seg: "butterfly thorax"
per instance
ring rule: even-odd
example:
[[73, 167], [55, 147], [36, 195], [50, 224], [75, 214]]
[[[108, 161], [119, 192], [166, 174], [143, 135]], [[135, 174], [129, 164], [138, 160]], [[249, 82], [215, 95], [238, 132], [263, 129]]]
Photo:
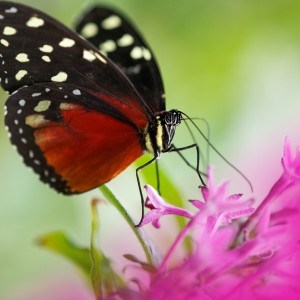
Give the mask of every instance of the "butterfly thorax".
[[172, 141], [175, 133], [176, 128], [180, 123], [182, 119], [182, 114], [180, 111], [173, 109], [173, 110], [161, 112], [155, 115], [146, 130], [144, 138], [144, 146], [147, 151], [155, 155], [159, 156], [161, 152], [168, 152], [171, 146]]

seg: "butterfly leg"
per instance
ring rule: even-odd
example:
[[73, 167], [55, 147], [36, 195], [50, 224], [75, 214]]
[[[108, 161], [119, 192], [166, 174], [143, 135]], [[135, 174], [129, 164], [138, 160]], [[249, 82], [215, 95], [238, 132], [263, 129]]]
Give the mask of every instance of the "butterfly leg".
[[[200, 150], [198, 144], [193, 144], [188, 146], [177, 148], [173, 143], [170, 148], [169, 150], [168, 148], [168, 152], [176, 152], [182, 159], [187, 165], [189, 167], [193, 169], [197, 173], [199, 178], [202, 185], [202, 186], [206, 186], [205, 181], [204, 183], [203, 177], [206, 177], [206, 174], [200, 171], [199, 163], [200, 161]], [[190, 149], [191, 149], [194, 148], [196, 149], [196, 157], [197, 163], [195, 168], [193, 165], [190, 164], [190, 163], [181, 152], [182, 151]]]
[[159, 194], [160, 196], [161, 194], [160, 185], [160, 181], [159, 166], [159, 161], [157, 158], [155, 161], [156, 177], [157, 186], [157, 190]]
[[[138, 185], [138, 187], [140, 195], [142, 211], [142, 215], [140, 220], [139, 223], [134, 227], [139, 227], [143, 220], [144, 216], [144, 198], [143, 196], [141, 184], [139, 176], [139, 172], [144, 168], [148, 166], [157, 160], [160, 157], [157, 155], [150, 160], [136, 169], [136, 177]], [[157, 166], [157, 171], [155, 172], [158, 172], [158, 168]], [[159, 182], [158, 185], [159, 187]], [[158, 178], [159, 180], [159, 177]]]

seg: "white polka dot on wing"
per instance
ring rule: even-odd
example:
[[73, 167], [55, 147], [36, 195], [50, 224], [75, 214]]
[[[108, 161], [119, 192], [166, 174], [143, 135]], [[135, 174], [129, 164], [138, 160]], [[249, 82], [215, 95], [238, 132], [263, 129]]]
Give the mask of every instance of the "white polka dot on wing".
[[28, 55], [25, 53], [20, 53], [14, 58], [17, 60], [22, 63], [29, 62]]
[[101, 26], [103, 29], [110, 30], [114, 29], [118, 27], [122, 24], [122, 21], [120, 17], [116, 15], [112, 15], [108, 17], [101, 22]]
[[40, 51], [47, 53], [51, 53], [53, 51], [53, 47], [49, 45], [46, 44], [39, 48]]
[[91, 62], [92, 60], [93, 62], [96, 58], [95, 54], [90, 50], [88, 50], [84, 49], [83, 52], [83, 59], [84, 59]]
[[3, 34], [6, 35], [13, 35], [17, 33], [17, 30], [15, 28], [8, 26], [6, 26], [3, 31]]
[[67, 73], [63, 72], [59, 72], [58, 74], [52, 77], [51, 76], [51, 81], [56, 82], [62, 82], [66, 81], [68, 77]]
[[67, 38], [63, 38], [63, 39], [59, 44], [59, 46], [66, 48], [67, 48], [71, 47], [75, 45], [75, 41], [71, 39]]
[[18, 11], [16, 7], [12, 7], [10, 8], [5, 10], [5, 13], [17, 13]]
[[[0, 42], [3, 46], [8, 47], [9, 46], [9, 42], [7, 40], [3, 39], [1, 39]], [[3, 62], [4, 62], [4, 61], [3, 60]]]
[[112, 40], [108, 40], [104, 42], [99, 45], [99, 48], [101, 51], [106, 53], [115, 51], [117, 47], [115, 42]]
[[26, 101], [24, 99], [20, 99], [22, 100], [19, 100], [19, 105], [23, 107], [24, 105], [25, 107]]
[[15, 79], [18, 81], [20, 81], [28, 72], [25, 70], [20, 70], [20, 72], [19, 70], [15, 76]]
[[33, 28], [37, 28], [43, 26], [44, 24], [44, 20], [35, 16], [31, 17], [26, 23], [26, 26]]
[[131, 50], [130, 54], [131, 58], [135, 60], [140, 59], [143, 57], [143, 51], [141, 47], [136, 46]]
[[81, 95], [81, 91], [79, 89], [75, 89], [75, 91], [74, 89], [72, 93], [75, 95]]
[[37, 112], [42, 112], [48, 110], [51, 104], [51, 101], [47, 100], [41, 100], [43, 101], [39, 101], [37, 105], [34, 107], [34, 111]]
[[32, 158], [34, 157], [34, 152], [31, 150], [29, 150], [29, 157]]
[[43, 60], [48, 63], [52, 61], [51, 60], [49, 56], [45, 55], [43, 57], [42, 55], [42, 60]]
[[81, 35], [86, 38], [90, 38], [95, 36], [98, 32], [98, 26], [94, 23], [89, 23], [85, 24], [81, 31]]
[[117, 42], [118, 46], [122, 47], [126, 47], [132, 45], [134, 42], [134, 38], [129, 34], [124, 34], [121, 38], [117, 40]]

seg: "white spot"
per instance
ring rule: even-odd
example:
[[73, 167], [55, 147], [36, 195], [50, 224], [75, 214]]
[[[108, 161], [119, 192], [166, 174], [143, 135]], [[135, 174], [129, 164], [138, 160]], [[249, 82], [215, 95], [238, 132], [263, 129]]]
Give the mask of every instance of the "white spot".
[[14, 121], [15, 126], [16, 125], [20, 124], [19, 123], [19, 122], [16, 118]]
[[10, 132], [8, 130], [7, 134], [10, 139], [12, 136]]
[[112, 40], [109, 40], [105, 41], [106, 42], [100, 44], [99, 47], [100, 50], [106, 53], [109, 52], [115, 51], [117, 47], [115, 42]]
[[75, 45], [75, 41], [71, 39], [67, 38], [63, 38], [63, 39], [59, 44], [59, 46], [66, 48], [67, 48], [71, 47]]
[[45, 55], [46, 56], [42, 56], [42, 60], [45, 60], [43, 61], [50, 63], [48, 62], [52, 62], [51, 61], [50, 57]]
[[134, 38], [129, 34], [124, 34], [117, 42], [118, 46], [122, 47], [126, 47], [132, 45], [134, 41]]
[[90, 62], [95, 60], [96, 58], [96, 57], [93, 52], [92, 52], [88, 50], [84, 49], [83, 52], [83, 58], [86, 60], [90, 61]]
[[48, 170], [44, 170], [44, 174], [46, 177], [49, 176], [49, 171]]
[[50, 108], [51, 102], [52, 101], [46, 100], [41, 100], [43, 101], [39, 101], [38, 105], [34, 107], [34, 111], [37, 112], [42, 112], [48, 110], [49, 106]]
[[59, 107], [61, 110], [73, 110], [77, 108], [79, 107], [75, 104], [71, 103], [66, 103], [62, 102]]
[[68, 99], [68, 95], [64, 95], [65, 100], [67, 97]]
[[74, 91], [73, 89], [73, 94], [76, 95], [81, 95], [81, 91], [79, 89], [75, 89]]
[[143, 57], [143, 49], [141, 47], [135, 46], [137, 47], [134, 47], [130, 53], [131, 58], [135, 60], [140, 59]]
[[29, 152], [29, 157], [32, 158], [34, 157], [34, 153], [31, 149]]
[[21, 114], [22, 113], [22, 109], [18, 109], [17, 112], [17, 114]]
[[16, 80], [19, 81], [28, 73], [26, 70], [22, 70], [18, 71], [18, 72], [15, 76]]
[[22, 128], [19, 128], [19, 134], [23, 134], [23, 132], [24, 132]]
[[23, 107], [24, 105], [25, 107], [26, 101], [23, 99], [22, 99], [19, 101], [19, 105]]
[[33, 164], [40, 165], [40, 161], [35, 159], [33, 162], [35, 163]]
[[122, 22], [122, 21], [119, 16], [115, 15], [111, 15], [111, 16], [103, 20], [101, 23], [102, 28], [108, 30], [114, 29], [120, 26]]
[[107, 61], [104, 57], [99, 54], [100, 53], [95, 52], [95, 55], [98, 59], [99, 60], [103, 63], [106, 64], [107, 62]]
[[144, 48], [143, 49], [143, 55], [144, 59], [148, 61], [151, 60], [152, 56], [150, 51], [148, 49]]
[[0, 20], [5, 18], [4, 17], [4, 16], [0, 14]]
[[25, 144], [27, 144], [27, 140], [25, 138], [21, 138], [21, 142]]
[[29, 27], [36, 28], [40, 27], [44, 25], [44, 20], [40, 18], [34, 16], [32, 17], [27, 21], [26, 25]]
[[32, 114], [34, 115], [30, 115], [25, 118], [25, 124], [33, 128], [39, 128], [45, 126], [49, 121], [45, 119], [44, 115], [38, 114]]
[[90, 38], [94, 36], [98, 33], [98, 26], [94, 23], [88, 23], [82, 28], [81, 33], [81, 35], [85, 37], [86, 38]]
[[13, 35], [17, 33], [17, 30], [15, 28], [8, 26], [6, 26], [3, 31], [3, 34], [6, 35]]
[[45, 91], [48, 92], [51, 90], [48, 88], [46, 88]]
[[12, 145], [12, 147], [16, 152], [17, 150], [17, 149], [16, 145]]
[[51, 81], [56, 82], [62, 82], [66, 81], [66, 80], [68, 77], [67, 73], [63, 72], [59, 72], [58, 74], [52, 77], [51, 76]]
[[53, 51], [53, 47], [49, 45], [46, 44], [39, 48], [40, 51], [47, 53], [51, 53]]
[[17, 8], [13, 7], [10, 8], [5, 10], [6, 13], [16, 13], [18, 11]]
[[14, 58], [20, 62], [25, 63], [25, 62], [29, 62], [28, 55], [25, 53], [20, 53]]
[[[3, 39], [2, 40], [1, 38], [0, 43], [6, 47], [10, 46], [9, 45], [9, 42], [7, 40]], [[4, 61], [3, 60], [3, 62], [4, 62]], [[2, 62], [2, 64], [3, 64], [3, 63]]]
[[41, 95], [41, 93], [34, 93], [33, 92], [32, 97], [37, 97]]
[[6, 84], [8, 84], [8, 78], [6, 78], [5, 81]]

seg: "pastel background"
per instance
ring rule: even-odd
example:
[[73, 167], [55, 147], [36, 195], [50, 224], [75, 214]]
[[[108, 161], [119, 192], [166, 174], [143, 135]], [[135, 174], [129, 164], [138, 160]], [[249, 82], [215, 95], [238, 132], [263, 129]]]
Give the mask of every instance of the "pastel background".
[[[267, 192], [273, 181], [280, 175], [280, 160], [285, 136], [290, 136], [293, 144], [300, 144], [300, 2], [296, 0], [252, 1], [229, 0], [225, 1], [214, 1], [191, 0], [186, 1], [156, 0], [147, 1], [133, 0], [88, 1], [70, 0], [18, 1], [38, 8], [70, 26], [75, 18], [87, 6], [97, 3], [115, 7], [128, 16], [141, 31], [156, 55], [164, 80], [167, 98], [167, 107], [180, 109], [190, 116], [204, 118], [210, 123], [212, 143], [251, 180], [258, 200]], [[36, 175], [24, 166], [10, 144], [4, 128], [2, 112], [0, 126], [0, 300], [25, 300], [27, 295], [38, 295], [36, 299], [47, 298], [38, 293], [42, 290], [56, 290], [58, 286], [74, 285], [79, 289], [82, 284], [80, 276], [71, 264], [60, 257], [37, 247], [35, 243], [36, 238], [45, 233], [56, 230], [62, 230], [66, 232], [82, 245], [88, 245], [90, 231], [89, 202], [93, 196], [102, 196], [97, 190], [77, 197], [64, 197], [39, 182]], [[121, 255], [129, 252], [139, 253], [139, 248], [126, 225], [112, 207], [104, 204], [99, 209], [102, 222], [102, 249], [122, 265]], [[198, 197], [196, 176], [173, 154], [161, 156], [161, 164], [182, 192], [184, 199]], [[108, 185], [120, 198], [136, 219], [140, 216], [139, 197], [136, 186], [134, 168], [130, 168]], [[250, 193], [249, 188], [243, 179], [211, 151], [213, 165], [219, 179], [231, 179], [233, 191]], [[183, 125], [178, 131], [175, 141], [177, 145], [186, 145], [191, 142]], [[7, 96], [1, 90], [0, 98], [2, 107]], [[195, 156], [191, 153], [187, 156], [192, 160]], [[200, 145], [205, 145], [199, 136]], [[62, 299], [75, 299], [68, 296]]]

